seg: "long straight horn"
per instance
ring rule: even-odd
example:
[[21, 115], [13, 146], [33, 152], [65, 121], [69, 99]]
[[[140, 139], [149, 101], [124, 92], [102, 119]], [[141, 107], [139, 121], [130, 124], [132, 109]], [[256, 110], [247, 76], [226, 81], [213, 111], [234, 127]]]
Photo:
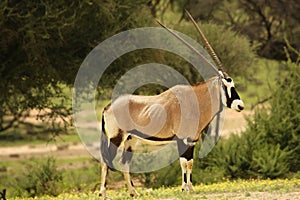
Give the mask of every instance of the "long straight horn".
[[219, 72], [217, 68], [216, 70], [216, 67], [210, 62], [198, 51], [191, 45], [176, 33], [171, 30], [172, 29], [167, 28], [167, 27], [157, 20], [156, 19], [157, 23], [158, 23], [169, 32], [174, 36], [180, 41], [184, 44], [195, 53], [204, 61], [215, 71], [215, 73], [219, 75]]
[[215, 52], [211, 46], [203, 33], [196, 22], [195, 21], [191, 15], [187, 10], [185, 10], [190, 19], [193, 23], [201, 37], [205, 45], [213, 59], [219, 68], [219, 70], [223, 72], [224, 71], [223, 66], [221, 62], [217, 56]]

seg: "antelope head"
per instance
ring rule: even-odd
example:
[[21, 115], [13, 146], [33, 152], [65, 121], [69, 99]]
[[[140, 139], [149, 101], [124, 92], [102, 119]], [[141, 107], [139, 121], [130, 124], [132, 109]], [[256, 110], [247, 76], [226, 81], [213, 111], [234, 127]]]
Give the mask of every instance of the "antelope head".
[[[244, 104], [240, 97], [235, 88], [233, 79], [227, 75], [224, 70], [223, 66], [220, 60], [211, 46], [203, 33], [189, 12], [186, 9], [186, 12], [190, 19], [193, 23], [198, 32], [202, 39], [205, 46], [208, 51], [208, 52], [213, 59], [215, 63], [218, 67], [218, 69], [212, 64], [211, 63], [207, 61], [207, 64], [214, 70], [216, 74], [219, 78], [221, 80], [220, 83], [221, 98], [223, 105], [228, 107], [239, 112], [243, 110], [244, 108]], [[158, 23], [172, 34], [194, 52], [203, 59], [206, 60], [200, 52], [199, 52], [182, 38], [174, 32], [173, 31], [169, 29], [158, 21]]]

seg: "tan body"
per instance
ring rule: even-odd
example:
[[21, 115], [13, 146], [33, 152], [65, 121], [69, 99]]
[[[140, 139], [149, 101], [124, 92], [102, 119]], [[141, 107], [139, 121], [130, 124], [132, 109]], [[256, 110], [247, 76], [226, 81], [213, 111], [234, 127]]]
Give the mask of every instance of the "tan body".
[[142, 133], [149, 139], [154, 138], [158, 140], [171, 140], [175, 136], [180, 139], [184, 139], [188, 138], [194, 141], [198, 140], [201, 132], [211, 120], [218, 110], [220, 93], [218, 90], [218, 82], [216, 78], [212, 78], [206, 82], [203, 82], [192, 86], [184, 85], [178, 85], [158, 95], [152, 96], [125, 95], [118, 98], [105, 110], [104, 115], [108, 139], [116, 136], [120, 129], [125, 132], [132, 130], [136, 130]]

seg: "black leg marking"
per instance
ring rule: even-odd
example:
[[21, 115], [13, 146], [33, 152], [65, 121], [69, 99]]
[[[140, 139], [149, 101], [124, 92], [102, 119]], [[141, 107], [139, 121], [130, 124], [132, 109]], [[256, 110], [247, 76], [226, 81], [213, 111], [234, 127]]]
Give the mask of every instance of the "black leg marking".
[[131, 160], [133, 155], [131, 147], [128, 147], [128, 149], [123, 151], [122, 156], [122, 164], [125, 164], [127, 162], [128, 164]]
[[6, 200], [6, 189], [3, 189], [1, 193], [0, 191], [0, 199], [2, 200]]
[[184, 183], [187, 183], [187, 176], [185, 172], [184, 174], [184, 178], [183, 176], [184, 180]]
[[190, 182], [192, 182], [192, 174], [190, 174]]
[[131, 185], [134, 187], [133, 181], [131, 179]]
[[193, 159], [194, 147], [195, 146], [190, 146], [185, 144], [183, 141], [184, 140], [178, 140], [177, 142], [178, 152], [180, 157], [183, 157], [187, 159], [188, 162], [190, 160]]

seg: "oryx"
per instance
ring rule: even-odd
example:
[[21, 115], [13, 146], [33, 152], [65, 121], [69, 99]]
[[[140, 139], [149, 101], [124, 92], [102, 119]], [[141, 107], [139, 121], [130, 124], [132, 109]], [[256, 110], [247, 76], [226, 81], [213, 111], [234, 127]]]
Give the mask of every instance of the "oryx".
[[[204, 41], [205, 45], [213, 59], [219, 67], [217, 70], [211, 63], [211, 67], [216, 71], [216, 76], [206, 81], [191, 86], [185, 85], [178, 85], [173, 87], [158, 95], [152, 96], [128, 95], [123, 95], [114, 100], [113, 102], [104, 108], [102, 116], [102, 124], [101, 147], [102, 167], [101, 178], [100, 195], [106, 197], [106, 179], [108, 168], [114, 169], [113, 161], [119, 148], [123, 151], [120, 162], [123, 167], [123, 172], [129, 191], [132, 196], [138, 195], [130, 179], [130, 174], [129, 163], [132, 158], [133, 145], [136, 138], [143, 140], [147, 140], [153, 143], [160, 141], [176, 141], [177, 147], [180, 158], [180, 163], [182, 171], [182, 190], [193, 190], [191, 179], [193, 160], [193, 152], [195, 144], [199, 139], [201, 133], [220, 111], [222, 104], [237, 111], [242, 111], [244, 108], [244, 104], [235, 89], [234, 83], [232, 79], [226, 75], [219, 60], [203, 34], [191, 15], [187, 12]], [[171, 30], [162, 25], [167, 30], [194, 51], [197, 51]]]

